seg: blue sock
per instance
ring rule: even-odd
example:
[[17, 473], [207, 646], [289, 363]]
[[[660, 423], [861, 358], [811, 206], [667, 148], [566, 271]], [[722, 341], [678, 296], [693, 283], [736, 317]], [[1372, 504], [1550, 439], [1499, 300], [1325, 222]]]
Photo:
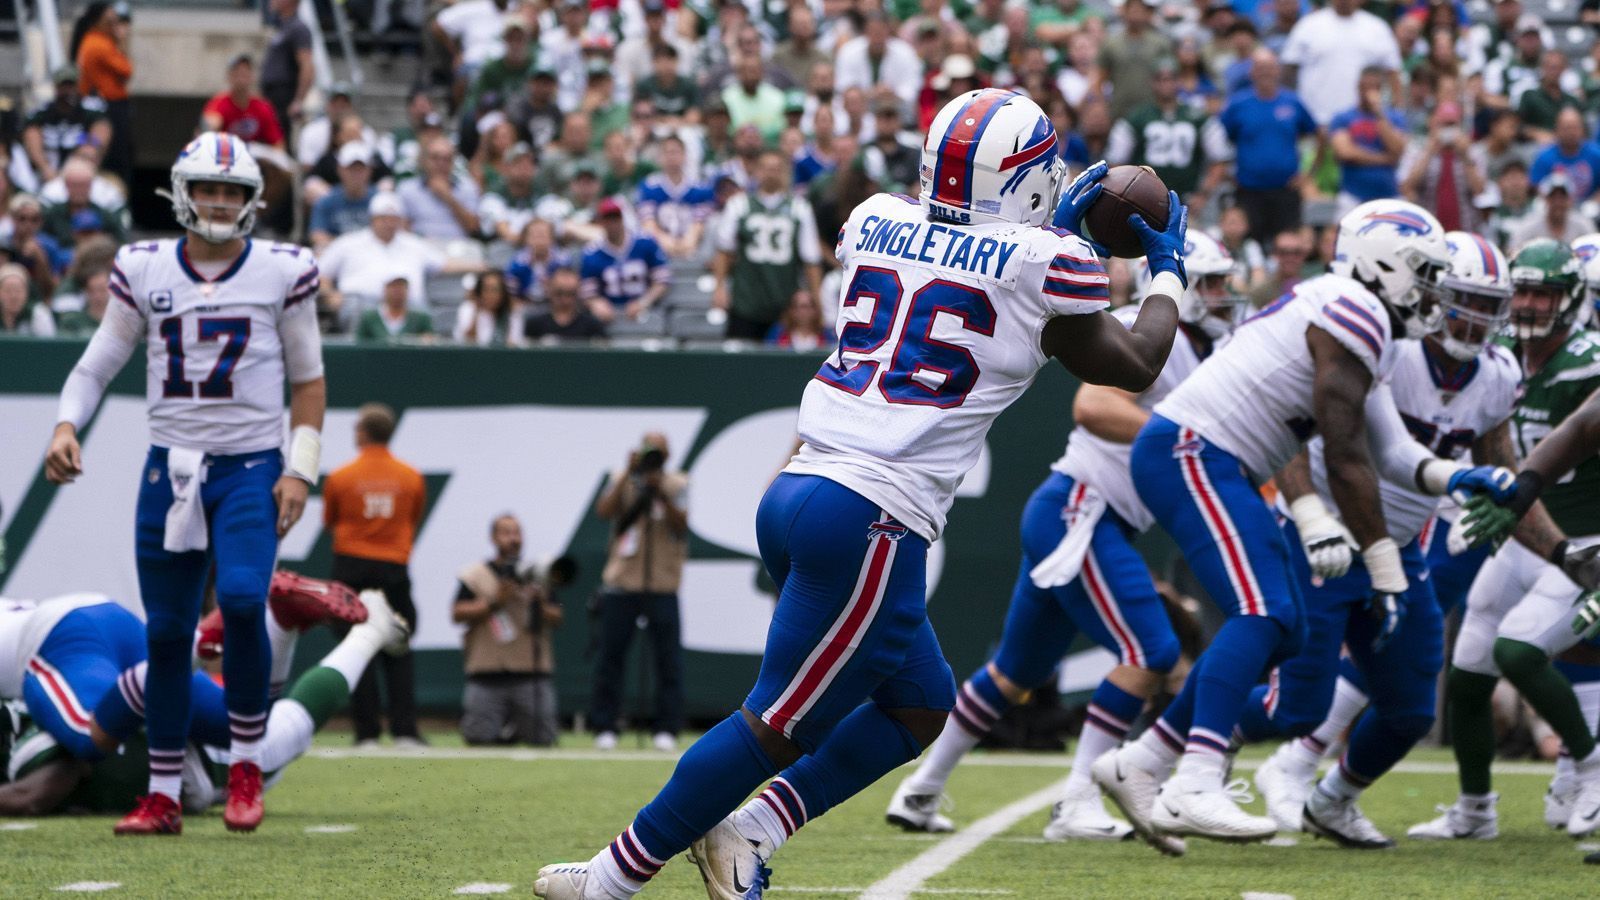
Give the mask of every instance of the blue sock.
[[1284, 629], [1275, 619], [1259, 616], [1237, 616], [1226, 622], [1204, 654], [1204, 664], [1190, 678], [1184, 689], [1194, 686], [1194, 712], [1185, 750], [1224, 754], [1228, 752], [1235, 727], [1239, 725], [1247, 699], [1285, 635]]
[[815, 752], [803, 757], [783, 771], [774, 782], [774, 788], [787, 783], [798, 800], [799, 820], [793, 823], [796, 828], [816, 818], [872, 784], [897, 767], [915, 758], [923, 748], [905, 726], [871, 702], [861, 705], [843, 719]]
[[1282, 734], [1267, 712], [1266, 701], [1269, 688], [1265, 685], [1258, 685], [1250, 691], [1237, 727], [1238, 735], [1247, 743], [1261, 742]]
[[1186, 735], [1193, 721], [1196, 685], [1200, 674], [1204, 669], [1208, 658], [1206, 654], [1202, 654], [1192, 668], [1179, 693], [1169, 704], [1160, 717], [1159, 721], [1165, 724], [1170, 732], [1180, 736]]
[[1087, 712], [1086, 726], [1091, 724], [1120, 741], [1125, 738], [1132, 723], [1143, 709], [1144, 699], [1131, 694], [1107, 680], [1102, 680], [1092, 696]]
[[988, 733], [1011, 705], [995, 683], [985, 663], [961, 687], [957, 694], [956, 704], [951, 714], [955, 722], [970, 734], [980, 739]]
[[[635, 881], [646, 881], [662, 863], [682, 852], [744, 802], [751, 792], [778, 771], [761, 746], [740, 712], [736, 712], [704, 734], [683, 754], [666, 786], [639, 813], [630, 829], [612, 842], [612, 853], [631, 864], [622, 870]], [[635, 853], [643, 849], [645, 857]]]
[[271, 648], [265, 622], [265, 606], [259, 602], [224, 606], [224, 651], [222, 663], [225, 701], [228, 711], [231, 735], [230, 751], [235, 761], [259, 763], [259, 744], [265, 733], [269, 693]]

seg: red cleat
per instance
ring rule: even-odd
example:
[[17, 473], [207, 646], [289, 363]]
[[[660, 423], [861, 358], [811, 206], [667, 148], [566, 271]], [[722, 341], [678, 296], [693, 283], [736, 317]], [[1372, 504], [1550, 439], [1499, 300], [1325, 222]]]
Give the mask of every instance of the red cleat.
[[268, 601], [275, 618], [284, 628], [303, 631], [319, 623], [335, 621], [356, 624], [366, 621], [368, 613], [355, 591], [341, 582], [309, 578], [287, 570], [280, 570], [274, 573], [269, 590]]
[[203, 660], [214, 660], [222, 655], [224, 630], [222, 614], [219, 609], [214, 609], [200, 621], [197, 631], [196, 653]]
[[264, 814], [262, 802], [262, 775], [258, 765], [247, 762], [231, 764], [229, 771], [228, 797], [224, 812], [224, 823], [230, 831], [253, 831], [259, 826]]
[[114, 826], [114, 833], [118, 835], [179, 835], [182, 831], [182, 813], [178, 802], [163, 794], [156, 793], [139, 797], [136, 808]]

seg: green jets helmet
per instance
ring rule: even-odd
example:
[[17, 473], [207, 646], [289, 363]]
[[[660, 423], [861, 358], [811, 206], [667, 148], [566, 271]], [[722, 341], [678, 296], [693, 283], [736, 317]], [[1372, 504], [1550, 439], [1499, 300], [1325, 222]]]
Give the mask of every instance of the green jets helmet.
[[[1548, 238], [1540, 238], [1528, 242], [1520, 248], [1510, 262], [1510, 277], [1514, 293], [1510, 318], [1517, 340], [1535, 340], [1563, 331], [1571, 325], [1580, 309], [1582, 296], [1582, 262], [1567, 244]], [[1528, 288], [1536, 289], [1536, 293], [1528, 294]]]

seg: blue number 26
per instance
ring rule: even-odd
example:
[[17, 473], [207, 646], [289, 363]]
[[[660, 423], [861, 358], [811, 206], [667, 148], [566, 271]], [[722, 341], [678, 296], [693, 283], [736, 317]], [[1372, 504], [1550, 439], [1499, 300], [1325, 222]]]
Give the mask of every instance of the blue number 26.
[[[933, 280], [912, 294], [909, 309], [899, 327], [898, 336], [893, 333], [904, 292], [898, 274], [887, 268], [864, 266], [857, 268], [841, 305], [846, 311], [867, 298], [874, 302], [870, 320], [850, 322], [842, 326], [838, 351], [820, 368], [816, 379], [861, 397], [876, 378], [878, 390], [888, 403], [954, 408], [960, 406], [977, 383], [981, 371], [971, 352], [965, 347], [932, 337], [932, 328], [940, 312], [959, 318], [964, 330], [991, 337], [995, 333], [996, 313], [987, 295], [981, 290], [946, 280]], [[871, 355], [884, 346], [893, 336], [897, 339], [888, 367], [879, 375], [880, 362], [873, 360], [846, 361], [846, 354]]]

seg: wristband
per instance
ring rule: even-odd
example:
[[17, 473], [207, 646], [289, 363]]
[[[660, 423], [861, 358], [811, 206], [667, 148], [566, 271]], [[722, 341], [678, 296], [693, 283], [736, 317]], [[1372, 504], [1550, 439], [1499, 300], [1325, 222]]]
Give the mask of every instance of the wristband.
[[1164, 270], [1158, 272], [1153, 276], [1146, 296], [1163, 295], [1177, 301], [1183, 298], [1185, 290], [1182, 280], [1173, 272]]
[[1403, 593], [1409, 585], [1403, 569], [1398, 546], [1392, 538], [1385, 537], [1362, 550], [1362, 557], [1374, 590], [1389, 593]]
[[1309, 524], [1327, 518], [1331, 518], [1330, 512], [1317, 494], [1311, 493], [1296, 499], [1289, 503], [1289, 509], [1290, 515], [1297, 527], [1303, 529]]
[[1558, 567], [1562, 566], [1566, 556], [1570, 549], [1570, 541], [1566, 539], [1562, 539], [1552, 548], [1547, 557], [1549, 561]]
[[291, 437], [285, 474], [302, 480], [314, 486], [317, 482], [320, 471], [320, 435], [317, 429], [303, 425], [294, 428]]
[[1512, 499], [1506, 504], [1519, 518], [1528, 511], [1541, 493], [1546, 481], [1541, 473], [1527, 468], [1518, 473], [1514, 482], [1514, 494]]
[[1470, 467], [1455, 462], [1439, 459], [1427, 459], [1420, 464], [1416, 476], [1416, 481], [1423, 490], [1435, 496], [1442, 496], [1447, 493], [1449, 480], [1457, 473]]

